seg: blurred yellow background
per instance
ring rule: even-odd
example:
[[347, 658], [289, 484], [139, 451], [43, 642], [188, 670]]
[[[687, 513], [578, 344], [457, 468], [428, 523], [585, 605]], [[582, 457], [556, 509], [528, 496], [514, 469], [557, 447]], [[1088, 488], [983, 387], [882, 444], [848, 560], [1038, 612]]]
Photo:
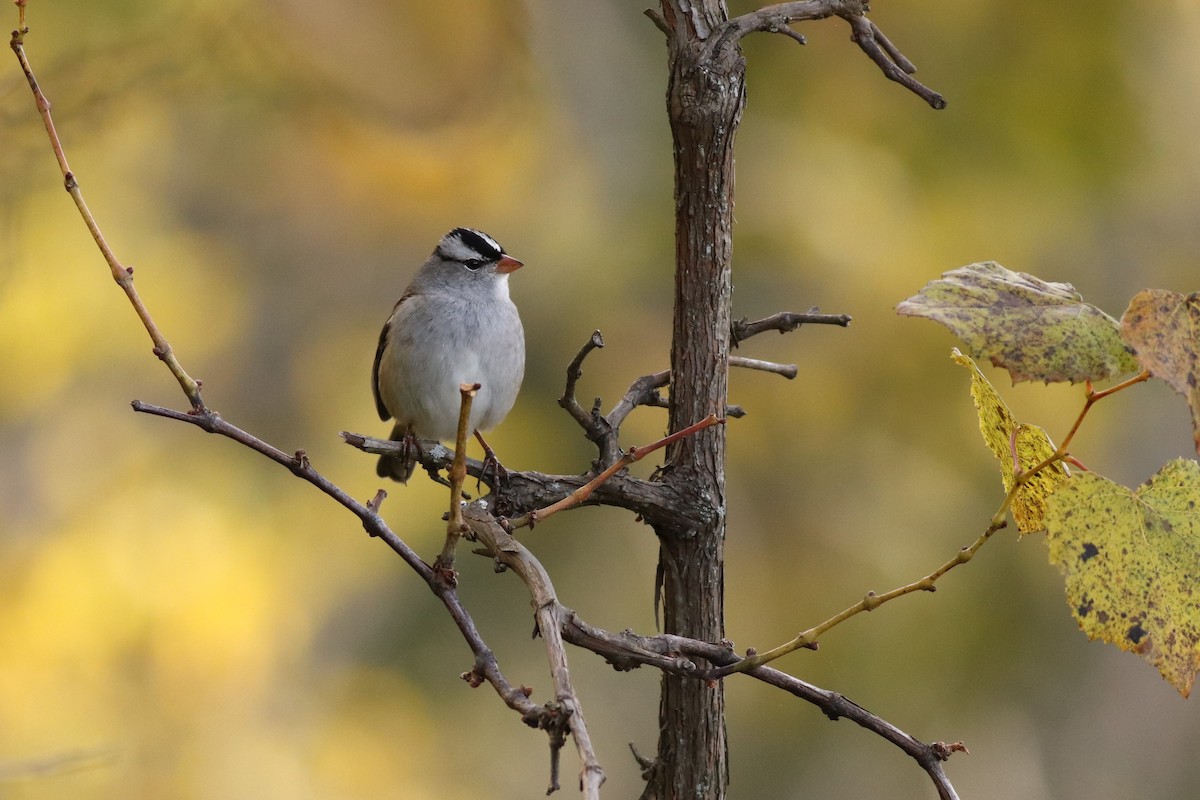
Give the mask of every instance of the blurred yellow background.
[[[317, 468], [364, 501], [379, 487], [370, 458], [340, 443], [341, 429], [381, 435], [368, 381], [378, 330], [410, 276], [445, 231], [460, 224], [485, 229], [528, 265], [511, 281], [530, 345], [527, 380], [514, 412], [491, 439], [509, 467], [581, 473], [595, 453], [556, 403], [567, 362], [596, 327], [609, 344], [588, 359], [580, 395], [614, 402], [634, 378], [668, 365], [673, 220], [663, 38], [634, 2], [347, 3], [30, 0], [27, 46], [87, 200], [181, 360], [221, 415], [286, 450], [306, 449]], [[735, 372], [731, 399], [750, 412], [729, 427], [728, 635], [740, 648], [773, 646], [860, 598], [921, 577], [978, 535], [1002, 497], [994, 465], [979, 436], [964, 374], [947, 358], [955, 339], [933, 323], [897, 318], [891, 308], [945, 270], [985, 258], [1076, 287], [1115, 317], [1141, 287], [1198, 290], [1200, 12], [1193, 3], [1031, 2], [880, 1], [872, 16], [950, 103], [939, 113], [879, 74], [837, 20], [804, 26], [807, 48], [779, 36], [747, 39], [749, 102], [739, 139], [734, 311], [750, 318], [813, 306], [855, 316], [849, 330], [821, 327], [748, 341], [741, 354], [799, 364], [798, 379]], [[263, 458], [192, 427], [132, 413], [130, 399], [185, 407], [71, 205], [14, 57], [0, 69], [0, 798], [532, 798], [547, 782], [546, 736], [526, 728], [488, 689], [467, 689], [468, 650], [425, 586], [338, 506]], [[1138, 658], [1083, 639], [1040, 539], [1003, 534], [938, 587], [847, 623], [779, 666], [849, 697], [920, 738], [967, 743], [947, 768], [964, 798], [1178, 798], [1200, 794], [1200, 715]], [[749, 680], [728, 682], [733, 798], [930, 798], [934, 792], [920, 769], [875, 736]], [[595, 625], [652, 633], [653, 536], [622, 511], [584, 508], [522, 535], [552, 573], [562, 600]], [[1093, 469], [1135, 486], [1173, 456], [1192, 455], [1185, 405], [1163, 385], [1144, 385], [1097, 406], [1073, 449]], [[642, 785], [627, 742], [649, 754], [656, 743], [657, 674], [616, 674], [590, 653], [571, 651], [572, 669], [608, 778], [608, 797], [635, 797]], [[461, 591], [509, 678], [548, 698], [545, 659], [519, 582], [464, 554]], [[390, 490], [383, 510], [398, 533], [429, 559], [440, 546], [444, 490], [420, 480]], [[1016, 386], [988, 368], [1017, 415], [1061, 438], [1083, 399], [1079, 387]], [[625, 444], [644, 444], [664, 432], [664, 412], [643, 408], [626, 423]], [[567, 748], [563, 795], [574, 795], [575, 760]]]

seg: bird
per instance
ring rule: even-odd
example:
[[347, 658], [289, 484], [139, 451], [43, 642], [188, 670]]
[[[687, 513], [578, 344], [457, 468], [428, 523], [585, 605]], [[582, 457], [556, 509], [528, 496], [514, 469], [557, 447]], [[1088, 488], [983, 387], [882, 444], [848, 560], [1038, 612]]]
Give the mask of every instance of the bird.
[[380, 335], [372, 372], [373, 394], [381, 420], [395, 419], [391, 440], [407, 442], [402, 454], [380, 456], [376, 474], [406, 483], [417, 461], [407, 450], [420, 438], [452, 441], [456, 438], [461, 402], [460, 384], [480, 384], [471, 408], [469, 427], [485, 450], [485, 469], [489, 462], [499, 476], [503, 470], [480, 431], [489, 431], [502, 421], [514, 405], [523, 379], [525, 363], [524, 331], [517, 308], [510, 298], [509, 276], [524, 263], [508, 255], [494, 238], [474, 228], [456, 227], [444, 236], [398, 300]]

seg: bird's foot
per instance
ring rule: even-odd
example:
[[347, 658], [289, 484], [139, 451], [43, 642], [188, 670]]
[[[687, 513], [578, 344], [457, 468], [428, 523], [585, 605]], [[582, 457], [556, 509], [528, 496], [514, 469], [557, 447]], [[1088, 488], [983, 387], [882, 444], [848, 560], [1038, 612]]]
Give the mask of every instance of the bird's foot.
[[494, 451], [477, 430], [475, 436], [483, 448], [485, 454], [480, 474], [477, 480], [477, 491], [481, 491], [481, 484], [486, 481], [489, 470], [492, 475], [492, 480], [488, 482], [496, 499], [500, 499], [502, 483], [508, 479], [508, 472], [499, 461]]

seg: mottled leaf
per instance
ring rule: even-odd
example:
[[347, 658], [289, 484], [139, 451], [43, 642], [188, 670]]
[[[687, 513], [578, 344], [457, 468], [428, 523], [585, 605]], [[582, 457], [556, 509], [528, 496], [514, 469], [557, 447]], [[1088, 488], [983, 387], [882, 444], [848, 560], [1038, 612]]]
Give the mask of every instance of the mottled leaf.
[[1163, 380], [1185, 396], [1191, 410], [1196, 450], [1200, 454], [1200, 293], [1185, 295], [1164, 290], [1146, 289], [1135, 296], [1121, 319], [1121, 336], [1133, 350], [1142, 366], [1155, 377]]
[[[1015, 477], [1014, 451], [1021, 470], [1028, 470], [1054, 455], [1055, 448], [1044, 430], [1035, 425], [1017, 423], [1011, 412], [996, 390], [979, 369], [975, 362], [957, 350], [952, 349], [952, 360], [971, 371], [971, 394], [978, 412], [981, 432], [986, 444], [999, 460], [1002, 482], [1006, 492], [1012, 489]], [[1041, 530], [1048, 497], [1068, 475], [1067, 468], [1059, 461], [1044, 468], [1025, 482], [1017, 491], [1010, 506], [1020, 534]]]
[[1092, 639], [1102, 640], [1145, 657], [1186, 698], [1200, 669], [1200, 463], [1181, 459], [1171, 462], [1135, 491], [1093, 473], [1075, 474], [1051, 496], [1046, 519], [1050, 560], [1064, 573], [1067, 599], [1080, 628]]
[[896, 309], [900, 315], [925, 317], [942, 323], [962, 339], [966, 349], [974, 358], [988, 358], [994, 365], [1008, 370], [1014, 382], [1029, 380], [1081, 382], [1085, 380], [1100, 381], [1116, 375], [1137, 371], [1137, 363], [1120, 339], [1118, 323], [1101, 310], [1085, 302], [1070, 284], [1046, 282], [1028, 274], [1013, 272], [991, 261], [968, 265], [945, 273], [940, 279], [930, 282], [916, 295], [900, 303]]

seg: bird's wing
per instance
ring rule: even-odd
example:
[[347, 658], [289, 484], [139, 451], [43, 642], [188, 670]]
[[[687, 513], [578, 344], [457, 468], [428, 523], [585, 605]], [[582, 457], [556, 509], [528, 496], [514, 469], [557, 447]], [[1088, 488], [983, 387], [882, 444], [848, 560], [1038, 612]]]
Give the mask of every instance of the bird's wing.
[[379, 382], [379, 371], [391, 326], [402, 303], [412, 295], [406, 292], [396, 304], [391, 315], [381, 331], [372, 369], [372, 389], [377, 410], [381, 420], [385, 421], [393, 417], [385, 405], [382, 399]]

